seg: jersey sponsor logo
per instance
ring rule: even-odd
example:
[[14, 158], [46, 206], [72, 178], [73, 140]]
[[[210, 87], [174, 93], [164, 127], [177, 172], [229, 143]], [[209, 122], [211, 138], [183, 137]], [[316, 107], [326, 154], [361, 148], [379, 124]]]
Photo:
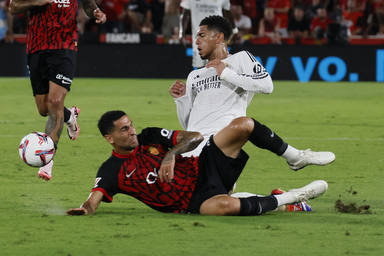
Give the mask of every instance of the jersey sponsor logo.
[[94, 188], [97, 188], [98, 186], [98, 184], [102, 178], [101, 177], [97, 177], [95, 180], [95, 183]]
[[71, 0], [51, 0], [51, 4], [52, 3], [58, 4], [56, 5], [60, 8], [64, 7], [62, 8], [68, 8], [70, 6], [71, 2]]
[[170, 139], [173, 133], [174, 132], [169, 130], [163, 129], [160, 131], [160, 133], [162, 136], [167, 138]]
[[61, 74], [57, 74], [56, 77], [56, 79], [61, 80], [61, 83], [64, 85], [71, 85], [72, 81], [73, 80]]
[[159, 150], [155, 147], [149, 147], [148, 150], [149, 153], [153, 155], [159, 155]]
[[128, 174], [126, 174], [126, 178], [130, 178], [132, 175], [136, 170], [136, 168]]
[[[195, 93], [199, 93], [204, 90], [215, 89], [219, 89], [221, 84], [221, 82], [217, 74], [213, 76], [207, 77], [193, 83], [192, 84], [192, 89]], [[195, 79], [196, 79], [199, 77], [197, 76]]]

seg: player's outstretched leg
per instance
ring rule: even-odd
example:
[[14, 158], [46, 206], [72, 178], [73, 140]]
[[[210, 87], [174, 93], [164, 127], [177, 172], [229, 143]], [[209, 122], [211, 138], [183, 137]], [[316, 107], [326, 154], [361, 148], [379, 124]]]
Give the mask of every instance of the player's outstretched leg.
[[[49, 83], [49, 91], [46, 102], [48, 111], [48, 119], [46, 124], [45, 133], [49, 135], [52, 139], [55, 145], [56, 150], [61, 135], [64, 122], [64, 100], [66, 96], [67, 89], [51, 81]], [[48, 181], [52, 178], [52, 172], [53, 160], [50, 163], [40, 168], [38, 172], [38, 177]]]
[[241, 215], [243, 216], [260, 215], [278, 208], [279, 206], [301, 202], [318, 197], [327, 191], [328, 186], [327, 182], [320, 180], [316, 180], [301, 188], [289, 190], [289, 191], [282, 194], [266, 196], [251, 195], [248, 197], [241, 198], [236, 198], [232, 196], [224, 195], [216, 195], [204, 201], [200, 207], [200, 213], [206, 215]]
[[[300, 211], [311, 212], [312, 210], [311, 206], [305, 201], [301, 201], [303, 202], [296, 202], [291, 204], [281, 205], [277, 208], [276, 207], [276, 211], [280, 211], [295, 212]], [[265, 197], [264, 195], [259, 195], [247, 192], [239, 192], [231, 194], [232, 197], [239, 198], [247, 198], [252, 196]], [[278, 195], [287, 192], [281, 189], [273, 189], [271, 193], [271, 195]]]
[[253, 131], [249, 137], [249, 141], [250, 141], [256, 146], [263, 149], [266, 149], [286, 159], [289, 166], [292, 170], [298, 170], [303, 168], [308, 165], [326, 165], [333, 162], [335, 159], [335, 154], [331, 152], [316, 152], [309, 149], [305, 150], [299, 150], [289, 145], [285, 142], [274, 132], [264, 125], [253, 119], [254, 123], [254, 127]]
[[66, 121], [67, 127], [67, 131], [68, 135], [71, 140], [76, 140], [79, 135], [80, 129], [79, 125], [78, 125], [77, 121], [80, 111], [80, 110], [78, 107], [74, 106], [68, 109], [68, 110], [70, 113], [69, 119]]
[[[328, 187], [327, 181], [320, 180], [316, 180], [305, 186], [301, 188], [289, 190], [289, 191], [281, 194], [266, 196], [268, 197], [252, 196], [245, 198], [239, 198], [241, 206], [239, 215], [259, 215], [264, 213], [268, 211], [274, 210], [281, 206], [286, 206], [293, 205], [296, 203], [302, 203], [310, 199], [316, 198], [325, 193]], [[306, 207], [306, 204], [304, 204], [299, 207]]]

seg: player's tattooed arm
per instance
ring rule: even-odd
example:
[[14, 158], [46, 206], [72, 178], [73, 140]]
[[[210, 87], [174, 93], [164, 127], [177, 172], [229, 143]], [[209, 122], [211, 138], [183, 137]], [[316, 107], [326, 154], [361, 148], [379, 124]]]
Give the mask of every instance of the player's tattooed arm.
[[204, 137], [198, 132], [180, 131], [177, 135], [176, 140], [177, 144], [168, 152], [172, 152], [176, 154], [180, 154], [191, 151], [192, 150], [196, 148], [204, 139]]
[[96, 22], [95, 20], [96, 23], [101, 23], [102, 24], [106, 22], [106, 16], [98, 7], [95, 1], [96, 0], [83, 0], [83, 4], [82, 2], [83, 8], [88, 17], [93, 18], [95, 18]]
[[103, 193], [99, 191], [96, 191], [92, 192], [87, 200], [78, 208], [72, 208], [67, 211], [67, 214], [70, 215], [90, 215], [94, 213], [99, 205], [103, 197]]
[[192, 150], [196, 148], [205, 138], [198, 132], [194, 132], [182, 131], [178, 133], [176, 138], [177, 144], [169, 151], [168, 151], [161, 164], [158, 174], [161, 182], [171, 182], [174, 176], [175, 156]]
[[11, 0], [9, 8], [10, 13], [13, 14], [17, 14], [21, 13], [26, 12], [29, 8], [39, 6], [43, 6], [51, 3], [52, 0]]

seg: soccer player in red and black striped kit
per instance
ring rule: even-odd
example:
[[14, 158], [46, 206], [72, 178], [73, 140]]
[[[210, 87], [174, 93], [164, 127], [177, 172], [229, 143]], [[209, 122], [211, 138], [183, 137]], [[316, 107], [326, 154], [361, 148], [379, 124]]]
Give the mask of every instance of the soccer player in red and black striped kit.
[[[64, 100], [70, 88], [74, 76], [77, 57], [77, 46], [78, 38], [76, 17], [78, 8], [77, 0], [11, 0], [9, 9], [12, 14], [27, 13], [28, 18], [27, 49], [28, 65], [33, 93], [38, 110], [41, 116], [48, 116], [45, 131], [53, 140], [56, 148], [62, 131], [64, 122], [67, 124], [68, 135], [71, 140], [75, 140], [79, 134], [79, 127], [77, 123], [77, 119], [80, 109], [74, 106], [68, 110], [64, 105]], [[94, 0], [82, 0], [83, 6], [86, 13], [90, 18], [94, 18], [96, 23], [106, 23], [106, 16], [97, 6]], [[48, 164], [40, 168], [38, 174], [39, 177], [46, 180], [50, 180], [52, 176], [52, 170], [53, 160]]]
[[258, 147], [267, 144], [269, 149], [276, 150], [286, 145], [277, 135], [273, 137], [265, 136], [269, 131], [260, 126], [258, 122], [248, 117], [240, 117], [235, 119], [227, 126], [210, 138], [198, 157], [182, 157], [181, 154], [192, 150], [203, 141], [203, 137], [199, 132], [181, 131], [175, 131], [152, 127], [144, 129], [138, 136], [131, 120], [123, 111], [108, 111], [100, 119], [98, 125], [100, 132], [113, 147], [112, 155], [100, 167], [96, 177], [95, 185], [88, 199], [78, 208], [74, 208], [67, 211], [68, 215], [87, 215], [95, 212], [101, 201], [112, 202], [114, 194], [121, 193], [132, 196], [154, 209], [162, 212], [183, 213], [197, 213], [209, 215], [259, 215], [275, 209], [279, 206], [318, 197], [326, 191], [328, 187], [327, 183], [322, 180], [315, 181], [301, 188], [292, 190], [278, 195], [262, 196], [252, 195], [248, 197], [240, 198], [230, 197], [229, 192], [240, 175], [248, 159], [248, 155], [241, 149], [248, 140]]

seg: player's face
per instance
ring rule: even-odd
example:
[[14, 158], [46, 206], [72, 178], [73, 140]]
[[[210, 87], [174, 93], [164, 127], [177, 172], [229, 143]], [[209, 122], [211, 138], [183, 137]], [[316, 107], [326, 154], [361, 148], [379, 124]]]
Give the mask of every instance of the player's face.
[[197, 34], [196, 44], [198, 49], [199, 54], [202, 59], [209, 59], [211, 55], [217, 46], [218, 35], [218, 31], [208, 30], [208, 26], [205, 25], [201, 26]]
[[114, 128], [112, 132], [107, 139], [114, 147], [118, 154], [119, 153], [123, 153], [127, 151], [131, 151], [132, 150], [138, 146], [138, 141], [136, 133], [136, 129], [134, 127], [132, 122], [128, 116], [124, 115], [119, 119], [115, 121], [114, 122]]

